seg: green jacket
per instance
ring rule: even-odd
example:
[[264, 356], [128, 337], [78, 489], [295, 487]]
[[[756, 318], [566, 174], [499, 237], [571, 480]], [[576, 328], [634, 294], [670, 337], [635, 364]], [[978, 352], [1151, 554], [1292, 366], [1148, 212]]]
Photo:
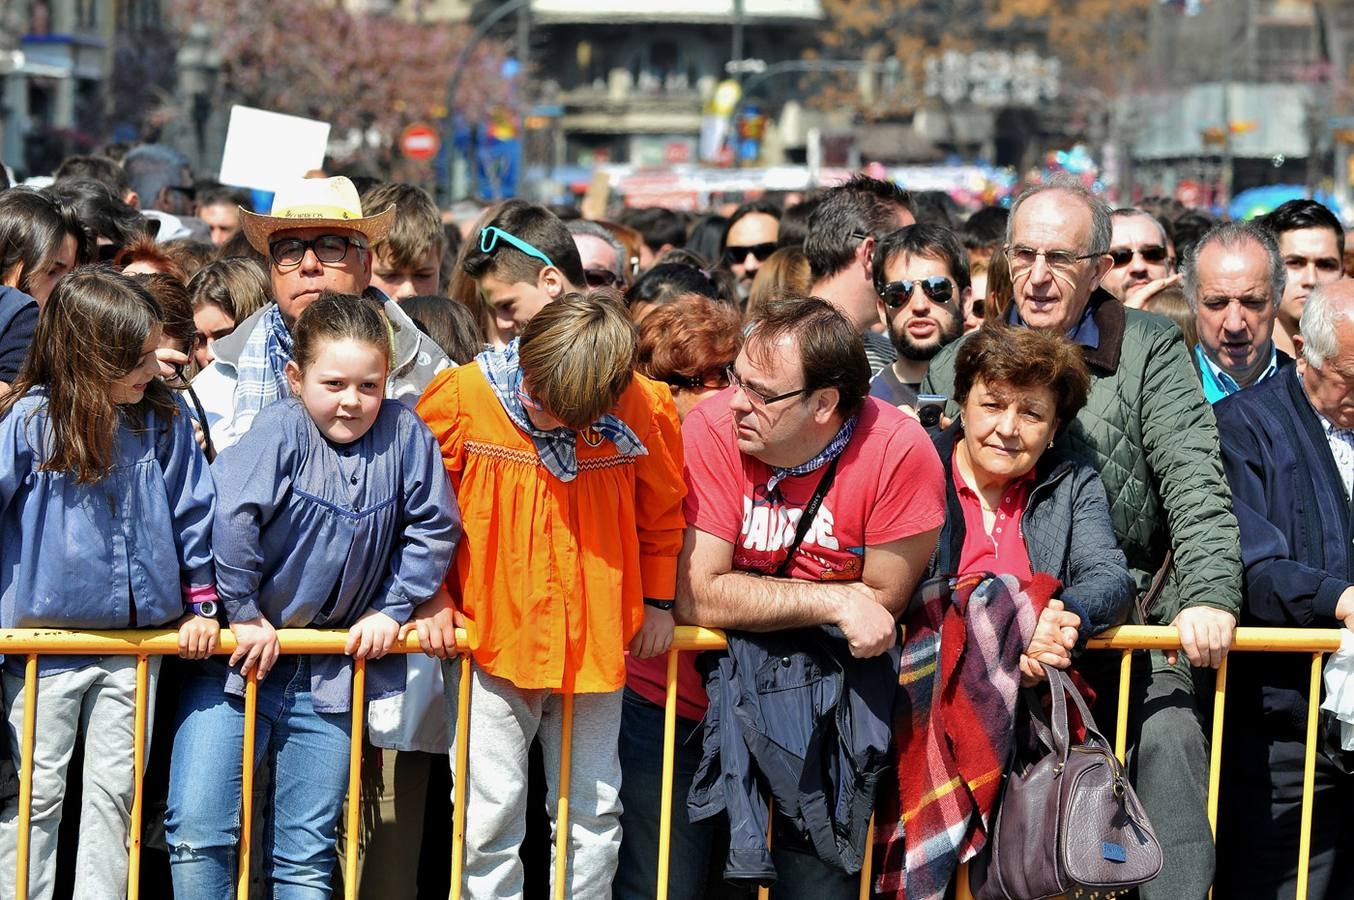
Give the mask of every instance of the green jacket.
[[[1114, 528], [1140, 592], [1145, 591], [1172, 545], [1175, 549], [1173, 572], [1162, 595], [1150, 612], [1148, 624], [1169, 624], [1184, 606], [1203, 605], [1239, 614], [1242, 569], [1238, 528], [1222, 467], [1215, 417], [1204, 397], [1179, 329], [1162, 317], [1127, 308], [1106, 293], [1097, 290], [1093, 318], [1100, 331], [1099, 348], [1083, 348], [1093, 379], [1087, 405], [1059, 434], [1054, 445], [1091, 463], [1099, 472], [1109, 495]], [[961, 341], [948, 346], [931, 363], [921, 391], [953, 397], [955, 356]], [[951, 400], [948, 412], [956, 415], [959, 407]]]

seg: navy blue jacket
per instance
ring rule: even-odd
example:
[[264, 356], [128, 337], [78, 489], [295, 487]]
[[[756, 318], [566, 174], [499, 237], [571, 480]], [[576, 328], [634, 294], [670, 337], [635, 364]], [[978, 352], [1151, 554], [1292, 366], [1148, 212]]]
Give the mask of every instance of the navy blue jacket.
[[724, 811], [729, 819], [730, 841], [724, 878], [772, 884], [777, 876], [767, 844], [768, 806], [760, 785], [768, 786], [779, 820], [788, 821], [794, 832], [776, 837], [810, 849], [822, 860], [851, 874], [860, 872], [871, 812], [880, 778], [889, 769], [893, 703], [898, 681], [900, 647], [869, 659], [855, 659], [837, 629], [817, 628], [762, 633], [728, 632], [725, 654], [704, 654], [699, 663], [706, 672], [709, 705], [705, 722], [703, 757], [687, 797], [690, 820], [696, 822]]
[[0, 382], [13, 383], [16, 377], [32, 341], [38, 317], [38, 305], [32, 297], [14, 288], [0, 286]]
[[[1296, 371], [1286, 367], [1272, 377], [1216, 403], [1224, 469], [1231, 487], [1240, 533], [1245, 576], [1245, 593], [1240, 625], [1327, 627], [1340, 625], [1334, 615], [1339, 596], [1354, 580], [1350, 506], [1318, 415], [1308, 400]], [[1305, 735], [1310, 661], [1304, 654], [1262, 655], [1241, 653], [1232, 655], [1228, 702], [1241, 705], [1243, 719], [1271, 735]]]

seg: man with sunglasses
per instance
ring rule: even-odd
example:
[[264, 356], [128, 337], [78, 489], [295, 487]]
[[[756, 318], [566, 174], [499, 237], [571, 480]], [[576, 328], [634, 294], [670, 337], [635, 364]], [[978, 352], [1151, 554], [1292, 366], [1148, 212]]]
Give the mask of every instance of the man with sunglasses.
[[[1014, 295], [1009, 324], [1057, 331], [1080, 345], [1093, 379], [1087, 404], [1054, 441], [1057, 447], [1093, 463], [1106, 485], [1115, 532], [1140, 590], [1151, 598], [1145, 624], [1175, 626], [1182, 649], [1135, 654], [1130, 696], [1129, 762], [1136, 788], [1166, 853], [1162, 875], [1137, 889], [1143, 900], [1205, 900], [1214, 876], [1214, 843], [1207, 813], [1208, 749], [1195, 699], [1193, 668], [1218, 668], [1229, 649], [1240, 605], [1241, 569], [1238, 528], [1222, 466], [1215, 418], [1201, 391], [1179, 329], [1163, 318], [1129, 308], [1098, 285], [1111, 266], [1111, 212], [1106, 203], [1075, 179], [1056, 179], [1022, 193], [1011, 210], [1005, 252], [1011, 268]], [[925, 392], [953, 395], [955, 355], [962, 339], [933, 359], [922, 387]], [[1082, 665], [1102, 696], [1117, 697], [1118, 666], [1089, 655]], [[1159, 596], [1146, 592], [1157, 575], [1166, 580]]]
[[1180, 281], [1179, 276], [1172, 272], [1173, 267], [1169, 256], [1167, 235], [1162, 225], [1146, 211], [1135, 208], [1120, 208], [1113, 211], [1113, 228], [1109, 253], [1113, 266], [1104, 276], [1101, 285], [1129, 308], [1143, 309], [1150, 298], [1164, 288]]
[[370, 286], [373, 262], [370, 246], [388, 235], [395, 213], [393, 205], [375, 215], [365, 216], [355, 186], [345, 177], [299, 180], [278, 190], [269, 216], [241, 209], [242, 228], [252, 247], [268, 258], [268, 276], [274, 304], [268, 304], [214, 344], [215, 360], [192, 382], [206, 412], [213, 444], [219, 450], [235, 443], [266, 404], [290, 396], [283, 370], [292, 356], [291, 330], [302, 311], [326, 291], [369, 296], [382, 304], [394, 346], [386, 395], [412, 406], [435, 374], [450, 364], [445, 355], [390, 298]]
[[572, 236], [561, 220], [544, 207], [519, 200], [510, 200], [500, 206], [496, 215], [477, 232], [470, 235], [471, 245], [462, 263], [463, 271], [476, 281], [480, 296], [491, 311], [498, 339], [505, 344], [511, 341], [542, 308], [565, 293], [573, 292], [587, 284], [582, 263]]
[[593, 221], [582, 219], [575, 219], [566, 223], [567, 230], [572, 236], [578, 251], [583, 268], [584, 278], [588, 288], [613, 287], [623, 291], [627, 285], [624, 276], [624, 263], [627, 255], [624, 246], [607, 228]]
[[721, 264], [735, 276], [741, 296], [746, 296], [760, 266], [777, 248], [779, 225], [782, 213], [779, 207], [767, 200], [753, 200], [740, 205], [730, 217], [721, 241]]
[[972, 294], [967, 254], [955, 232], [940, 225], [918, 224], [889, 233], [874, 250], [873, 271], [881, 319], [898, 354], [896, 361], [880, 370], [871, 381], [870, 394], [896, 406], [916, 407], [919, 388], [931, 359], [964, 333], [964, 309]]
[[804, 249], [809, 261], [813, 282], [811, 294], [829, 301], [855, 323], [861, 334], [872, 375], [894, 361], [896, 352], [891, 342], [875, 329], [880, 328], [878, 302], [873, 273], [874, 252], [880, 237], [915, 223], [910, 194], [894, 182], [858, 175], [824, 192], [820, 203], [811, 216]]

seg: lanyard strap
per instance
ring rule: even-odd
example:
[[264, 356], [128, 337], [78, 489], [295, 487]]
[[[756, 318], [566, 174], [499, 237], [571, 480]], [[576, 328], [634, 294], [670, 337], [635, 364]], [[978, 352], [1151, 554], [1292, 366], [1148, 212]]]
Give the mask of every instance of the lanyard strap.
[[774, 573], [775, 577], [786, 577], [793, 559], [814, 520], [826, 494], [832, 484], [837, 466], [842, 454], [838, 453], [826, 466], [810, 499], [804, 508], [797, 525], [795, 535], [784, 560]]

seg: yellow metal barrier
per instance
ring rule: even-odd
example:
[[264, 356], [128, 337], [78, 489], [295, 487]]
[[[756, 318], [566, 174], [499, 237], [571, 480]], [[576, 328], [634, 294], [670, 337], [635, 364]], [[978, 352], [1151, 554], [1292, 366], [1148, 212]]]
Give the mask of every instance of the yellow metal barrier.
[[[124, 655], [137, 657], [134, 753], [136, 768], [129, 852], [128, 897], [139, 897], [142, 801], [149, 657], [178, 654], [177, 634], [170, 631], [84, 632], [41, 630], [0, 630], [0, 655], [26, 655], [15, 886], [17, 898], [27, 897], [34, 742], [38, 688], [37, 665], [39, 655]], [[1247, 628], [1236, 629], [1232, 651], [1311, 653], [1311, 681], [1301, 823], [1297, 899], [1306, 900], [1322, 656], [1339, 648], [1340, 629]], [[663, 777], [656, 897], [667, 900], [675, 756], [677, 661], [680, 652], [723, 648], [724, 636], [716, 630], [680, 626], [668, 658], [664, 716]], [[464, 867], [466, 774], [468, 767], [470, 660], [464, 654], [457, 662], [460, 672], [453, 766], [452, 900], [459, 900]], [[1179, 648], [1177, 630], [1167, 627], [1123, 626], [1090, 641], [1089, 649], [1121, 651], [1116, 751], [1122, 761], [1126, 747], [1129, 678], [1132, 650]], [[355, 898], [362, 733], [365, 726], [364, 708], [365, 666], [360, 660], [354, 667], [346, 857], [346, 897]], [[242, 770], [242, 804], [237, 891], [240, 900], [248, 900], [257, 682], [253, 676], [246, 680]], [[565, 897], [569, 843], [568, 816], [573, 697], [566, 695], [563, 702], [561, 760], [555, 869], [555, 898]], [[1227, 665], [1217, 672], [1208, 792], [1208, 818], [1216, 833]], [[347, 632], [302, 629], [277, 632], [282, 654], [342, 653]], [[867, 846], [859, 896], [868, 898], [872, 840]], [[966, 867], [958, 872], [957, 900], [971, 900]], [[223, 630], [217, 654], [228, 654], [236, 648], [232, 633]], [[398, 653], [421, 652], [413, 634], [392, 649]], [[457, 647], [468, 647], [465, 631], [457, 630]]]

